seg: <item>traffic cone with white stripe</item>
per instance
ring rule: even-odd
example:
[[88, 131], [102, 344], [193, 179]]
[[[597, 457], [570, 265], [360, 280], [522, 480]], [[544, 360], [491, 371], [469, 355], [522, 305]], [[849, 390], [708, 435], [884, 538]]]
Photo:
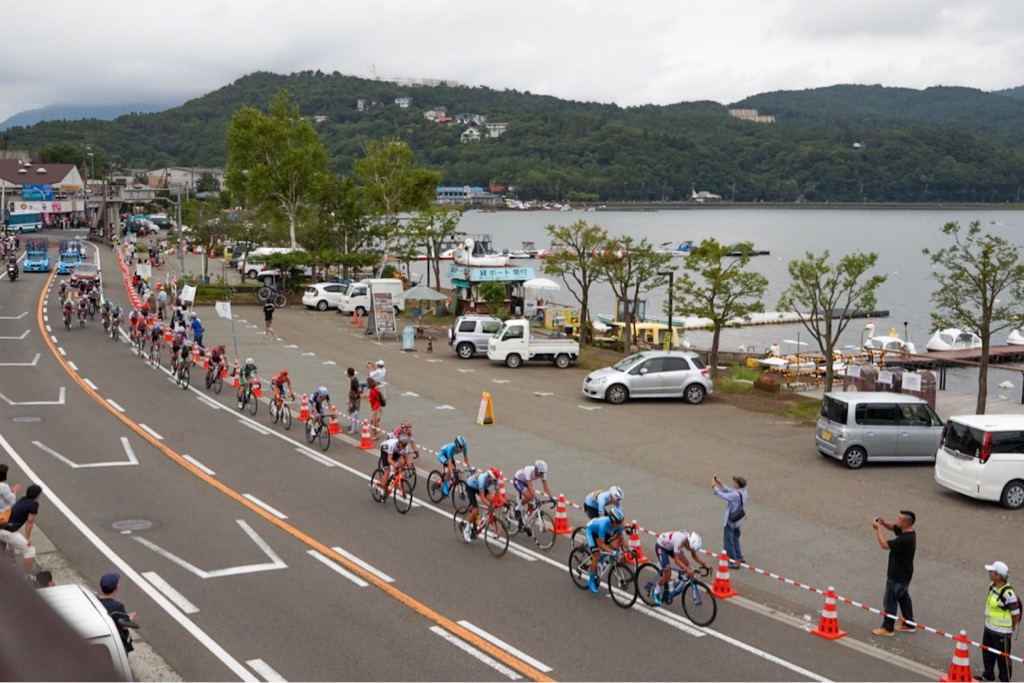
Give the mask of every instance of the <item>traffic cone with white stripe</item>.
[[555, 531], [556, 535], [571, 535], [573, 532], [568, 520], [566, 502], [564, 494], [560, 494], [557, 503], [555, 519]]
[[971, 682], [975, 680], [972, 676], [970, 669], [970, 657], [968, 646], [970, 641], [966, 636], [966, 631], [961, 630], [959, 635], [953, 638], [956, 643], [954, 654], [948, 674], [940, 678], [941, 682], [964, 683]]
[[810, 632], [821, 637], [829, 640], [834, 640], [845, 636], [847, 632], [840, 630], [837, 613], [837, 598], [833, 587], [830, 586], [825, 594], [825, 604], [822, 611], [822, 615], [818, 626]]
[[375, 448], [375, 445], [372, 438], [371, 439], [370, 425], [368, 420], [362, 420], [362, 427], [361, 440], [358, 448], [365, 450], [371, 450]]
[[508, 500], [506, 492], [504, 476], [499, 481], [498, 489], [497, 494], [497, 499], [495, 502], [496, 505], [500, 505]]
[[723, 550], [719, 556], [719, 562], [712, 588], [712, 593], [716, 596], [723, 599], [732, 597], [738, 595], [738, 591], [732, 588], [730, 575], [729, 562], [727, 553]]
[[302, 394], [301, 398], [300, 409], [297, 419], [303, 422], [308, 420], [310, 415], [309, 410], [308, 398], [306, 394]]
[[633, 520], [630, 530], [628, 545], [629, 548], [636, 553], [636, 560], [638, 564], [650, 561], [644, 555], [642, 545], [639, 537], [638, 524], [636, 520]]
[[331, 405], [331, 412], [332, 412], [329, 424], [328, 425], [328, 433], [332, 435], [336, 435], [341, 433], [340, 426], [338, 422], [338, 415], [336, 407], [333, 405]]

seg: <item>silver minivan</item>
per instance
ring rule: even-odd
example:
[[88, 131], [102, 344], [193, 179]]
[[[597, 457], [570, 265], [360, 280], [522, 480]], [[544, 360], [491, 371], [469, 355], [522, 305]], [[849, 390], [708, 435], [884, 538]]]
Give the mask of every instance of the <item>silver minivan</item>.
[[943, 422], [926, 401], [914, 396], [888, 392], [831, 392], [825, 394], [816, 428], [816, 446], [823, 455], [841, 460], [851, 469], [862, 467], [869, 459], [873, 462], [933, 462], [943, 428]]

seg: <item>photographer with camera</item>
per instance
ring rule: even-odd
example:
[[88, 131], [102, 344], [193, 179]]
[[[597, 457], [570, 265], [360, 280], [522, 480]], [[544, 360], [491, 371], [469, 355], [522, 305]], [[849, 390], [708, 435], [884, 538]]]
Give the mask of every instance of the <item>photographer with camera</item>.
[[[916, 533], [913, 527], [917, 517], [911, 510], [901, 510], [895, 522], [889, 522], [878, 516], [872, 523], [880, 548], [889, 551], [886, 585], [883, 600], [883, 609], [886, 614], [880, 627], [873, 630], [874, 635], [889, 637], [894, 636], [894, 630], [913, 633], [916, 627], [903, 621], [896, 625], [897, 607], [905, 621], [913, 622], [913, 606], [909, 591], [909, 585], [913, 575], [916, 546]], [[882, 529], [887, 529], [893, 532], [894, 538], [886, 540]]]

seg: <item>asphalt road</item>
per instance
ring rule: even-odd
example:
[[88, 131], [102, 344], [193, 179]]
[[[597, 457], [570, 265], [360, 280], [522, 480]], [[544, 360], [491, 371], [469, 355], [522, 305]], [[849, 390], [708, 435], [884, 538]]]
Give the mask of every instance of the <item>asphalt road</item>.
[[[546, 554], [519, 538], [505, 558], [493, 560], [479, 543], [463, 545], [453, 535], [449, 505], [432, 506], [422, 494], [433, 456], [421, 458], [416, 507], [405, 515], [371, 500], [367, 485], [377, 454], [357, 449], [355, 440], [335, 437], [327, 453], [306, 445], [298, 422], [287, 432], [269, 422], [265, 400], [253, 419], [236, 411], [229, 388], [217, 397], [197, 386], [182, 392], [167, 375], [101, 334], [99, 321], [64, 333], [46, 275], [29, 274], [0, 286], [0, 354], [4, 416], [0, 435], [13, 482], [39, 481], [45, 490], [38, 522], [66, 558], [86, 576], [97, 576], [116, 565], [125, 577], [120, 597], [139, 614], [147, 640], [186, 680], [503, 680], [516, 677], [591, 680], [908, 680], [933, 677], [950, 665], [952, 642], [924, 631], [883, 641], [869, 634], [879, 617], [843, 605], [838, 614], [848, 636], [832, 643], [808, 634], [821, 613], [822, 597], [746, 570], [732, 573], [741, 597], [719, 602], [718, 618], [709, 629], [695, 629], [675, 608], [622, 610], [573, 586], [565, 570], [569, 544], [564, 537]], [[286, 308], [274, 316], [281, 342], [262, 340], [262, 312], [255, 307], [235, 307], [239, 356], [254, 356], [265, 378], [287, 366], [300, 393], [325, 383], [340, 404], [345, 391], [344, 370], [382, 357], [388, 365], [387, 427], [409, 418], [419, 443], [433, 449], [463, 433], [475, 466], [500, 466], [507, 475], [539, 456], [551, 463], [552, 490], [578, 503], [591, 489], [622, 485], [627, 515], [649, 529], [697, 528], [711, 549], [719, 548], [722, 503], [710, 494], [710, 477], [742, 474], [750, 480], [751, 502], [743, 542], [748, 561], [771, 572], [879, 607], [887, 559], [875, 540], [869, 520], [909, 506], [918, 514], [919, 550], [912, 592], [920, 621], [951, 632], [964, 627], [980, 638], [981, 606], [987, 584], [982, 565], [998, 557], [1015, 566], [1005, 539], [1014, 538], [1020, 520], [996, 507], [947, 494], [933, 482], [930, 467], [869, 467], [853, 473], [815, 453], [812, 430], [767, 414], [739, 410], [717, 395], [698, 407], [675, 402], [638, 402], [615, 407], [589, 402], [579, 394], [583, 371], [539, 365], [513, 371], [481, 359], [461, 361], [441, 342], [433, 354], [401, 352], [399, 342], [362, 335], [344, 316]], [[127, 304], [111, 251], [99, 250], [107, 294]], [[201, 308], [207, 342], [231, 341], [230, 323]], [[476, 426], [481, 391], [492, 393], [497, 425]]]

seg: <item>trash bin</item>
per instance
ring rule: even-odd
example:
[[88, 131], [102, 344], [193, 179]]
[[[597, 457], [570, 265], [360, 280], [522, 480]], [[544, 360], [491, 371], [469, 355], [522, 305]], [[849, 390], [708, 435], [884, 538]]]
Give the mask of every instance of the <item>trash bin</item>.
[[902, 388], [902, 380], [904, 369], [900, 367], [890, 367], [878, 371], [878, 374], [876, 378], [875, 391], [884, 391], [900, 393]]
[[878, 371], [877, 366], [870, 364], [851, 364], [847, 369], [844, 378], [843, 386], [845, 391], [875, 391], [876, 382]]
[[901, 393], [915, 396], [924, 400], [935, 410], [937, 387], [937, 379], [934, 373], [927, 370], [916, 373], [905, 373]]

